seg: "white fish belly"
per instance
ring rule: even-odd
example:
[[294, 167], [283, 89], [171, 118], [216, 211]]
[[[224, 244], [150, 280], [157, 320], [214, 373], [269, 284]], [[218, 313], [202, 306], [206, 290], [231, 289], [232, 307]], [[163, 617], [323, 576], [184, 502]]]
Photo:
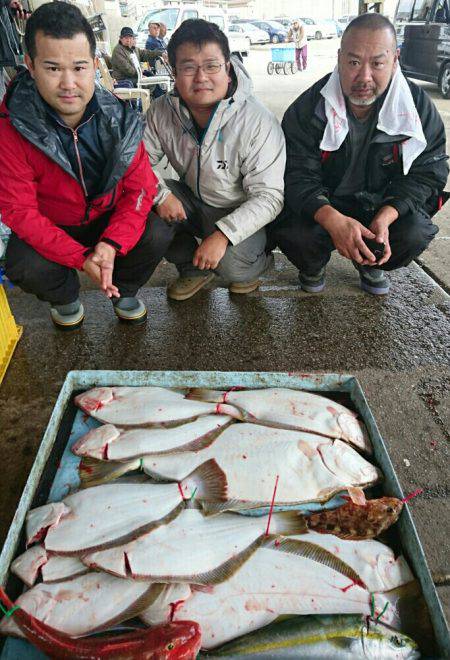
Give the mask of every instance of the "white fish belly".
[[[104, 626], [124, 613], [142, 596], [150, 589], [149, 583], [120, 579], [104, 573], [90, 573], [73, 579], [54, 584], [40, 583], [20, 596], [16, 602], [28, 613], [52, 627], [74, 637], [81, 636]], [[5, 618], [0, 625], [0, 632], [7, 634], [11, 633], [23, 635], [12, 619]]]
[[154, 626], [166, 623], [170, 618], [172, 610], [172, 606], [179, 605], [182, 601], [186, 601], [191, 595], [191, 589], [189, 585], [184, 583], [182, 584], [175, 583], [165, 585], [164, 589], [158, 597], [150, 606], [140, 613], [139, 617], [147, 626]]
[[76, 397], [75, 402], [80, 407], [88, 414], [102, 422], [122, 426], [133, 426], [143, 424], [152, 424], [175, 421], [192, 418], [205, 414], [213, 414], [216, 410], [216, 404], [185, 400], [183, 394], [159, 387], [113, 387], [111, 388], [95, 388]]
[[382, 592], [394, 589], [415, 579], [403, 557], [396, 558], [393, 550], [381, 542], [371, 539], [358, 541], [341, 539], [331, 534], [320, 534], [311, 530], [307, 535], [292, 537], [302, 541], [309, 541], [326, 549], [354, 569], [371, 592]]
[[51, 555], [46, 563], [42, 568], [42, 577], [43, 581], [48, 583], [68, 579], [74, 576], [87, 572], [87, 567], [76, 557]]
[[229, 392], [226, 397], [226, 402], [241, 408], [258, 420], [311, 431], [334, 438], [346, 439], [362, 449], [367, 449], [367, 441], [354, 413], [344, 406], [322, 396], [303, 391], [284, 388], [268, 388], [261, 390], [252, 390], [233, 392]]
[[189, 509], [181, 512], [174, 520], [127, 544], [88, 555], [84, 561], [90, 565], [125, 576], [129, 568], [132, 576], [149, 577], [155, 581], [163, 578], [174, 582], [187, 581], [195, 583], [204, 574], [212, 571], [242, 552], [264, 533], [268, 518], [245, 518], [241, 516], [227, 513], [214, 517], [205, 517], [199, 510]]
[[75, 553], [99, 547], [116, 539], [120, 539], [143, 526], [157, 521], [170, 513], [183, 500], [176, 484], [161, 485], [145, 484], [119, 484], [102, 485], [82, 490], [65, 498], [64, 502], [70, 508], [70, 513], [60, 519], [59, 523], [48, 531], [45, 541], [46, 549], [58, 553]]
[[193, 422], [184, 424], [170, 429], [136, 429], [124, 432], [118, 441], [108, 444], [108, 459], [120, 461], [151, 454], [182, 449], [184, 445], [190, 444], [199, 439], [218, 430], [230, 421], [230, 417], [219, 415], [204, 415]]
[[370, 615], [370, 593], [355, 584], [346, 577], [326, 566], [308, 559], [261, 547], [228, 581], [213, 587], [210, 593], [195, 591], [192, 597], [176, 611], [175, 620], [194, 620], [199, 622], [202, 630], [202, 646], [209, 649], [268, 624], [283, 614], [314, 614], [357, 613]]
[[[270, 502], [273, 494], [276, 476], [279, 476], [275, 503], [295, 503], [328, 498], [337, 491], [351, 485], [367, 485], [376, 481], [378, 477], [376, 469], [352, 448], [344, 443], [340, 443], [334, 448], [332, 440], [324, 437], [295, 431], [276, 429], [260, 425], [243, 423], [233, 425], [225, 429], [212, 445], [200, 451], [161, 456], [144, 457], [143, 467], [146, 472], [166, 478], [181, 481], [209, 459], [214, 459], [226, 475], [228, 487], [226, 498], [252, 502]], [[343, 451], [340, 445], [344, 445], [346, 464], [342, 466], [340, 457]], [[327, 455], [327, 464], [322, 460], [325, 450]], [[339, 469], [334, 472], [335, 464], [339, 464]], [[349, 469], [345, 474], [346, 465]]]

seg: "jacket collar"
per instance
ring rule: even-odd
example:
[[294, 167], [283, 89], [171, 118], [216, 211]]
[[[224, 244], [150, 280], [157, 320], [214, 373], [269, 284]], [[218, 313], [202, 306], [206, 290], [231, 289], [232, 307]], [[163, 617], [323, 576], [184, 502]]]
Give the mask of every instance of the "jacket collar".
[[[143, 126], [137, 114], [131, 108], [101, 86], [96, 84], [94, 94], [86, 109], [97, 108], [95, 112], [101, 141], [109, 157], [105, 169], [102, 190], [106, 192], [114, 187], [129, 167], [142, 138]], [[1, 109], [8, 112], [10, 121], [16, 130], [27, 140], [60, 166], [63, 170], [76, 179], [57, 133], [51, 125], [47, 105], [38, 92], [35, 84], [28, 71], [24, 70], [17, 75], [9, 87]]]

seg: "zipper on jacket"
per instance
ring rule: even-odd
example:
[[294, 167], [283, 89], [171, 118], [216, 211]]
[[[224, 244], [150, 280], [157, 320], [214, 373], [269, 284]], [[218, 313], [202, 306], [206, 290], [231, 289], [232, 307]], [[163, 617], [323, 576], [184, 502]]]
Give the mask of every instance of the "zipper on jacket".
[[82, 167], [81, 158], [79, 153], [78, 144], [78, 136], [76, 130], [72, 130], [77, 161], [79, 169], [80, 178], [82, 187], [86, 198], [88, 197], [88, 195], [83, 175], [83, 171]]

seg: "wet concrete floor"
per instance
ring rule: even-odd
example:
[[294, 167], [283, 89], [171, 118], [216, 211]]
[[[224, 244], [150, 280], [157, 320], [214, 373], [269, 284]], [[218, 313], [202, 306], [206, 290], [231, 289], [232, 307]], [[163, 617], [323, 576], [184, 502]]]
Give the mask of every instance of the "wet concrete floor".
[[[16, 289], [7, 292], [16, 321], [24, 325], [24, 331], [0, 391], [0, 461], [3, 471], [0, 486], [0, 540], [4, 539], [60, 388], [69, 369], [184, 370], [346, 372], [357, 376], [364, 390], [405, 492], [423, 488], [425, 493], [413, 501], [411, 508], [434, 577], [441, 582], [448, 580], [448, 498], [450, 486], [448, 473], [450, 413], [450, 297], [415, 264], [392, 274], [391, 295], [379, 299], [361, 292], [355, 269], [345, 260], [335, 255], [328, 269], [327, 286], [323, 294], [311, 295], [299, 291], [296, 271], [281, 254], [276, 255], [275, 269], [266, 276], [260, 290], [247, 296], [230, 295], [219, 283], [182, 303], [167, 300], [164, 286], [175, 274], [172, 266], [162, 263], [142, 295], [149, 308], [149, 320], [145, 327], [129, 328], [117, 323], [109, 302], [87, 284], [82, 295], [86, 311], [85, 327], [74, 333], [60, 333], [50, 324], [47, 306]], [[444, 602], [448, 604], [450, 587], [439, 587]]]

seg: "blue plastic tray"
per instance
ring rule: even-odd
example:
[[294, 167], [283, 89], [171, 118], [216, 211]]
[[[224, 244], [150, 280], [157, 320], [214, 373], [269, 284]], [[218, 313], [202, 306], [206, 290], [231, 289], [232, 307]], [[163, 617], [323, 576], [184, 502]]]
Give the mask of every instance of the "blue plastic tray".
[[[311, 374], [264, 372], [176, 372], [172, 371], [150, 372], [128, 371], [73, 371], [68, 373], [58, 398], [18, 506], [0, 557], [0, 584], [7, 584], [10, 563], [17, 555], [26, 514], [40, 488], [41, 480], [53, 448], [67, 407], [76, 392], [98, 386], [144, 386], [153, 385], [167, 387], [207, 387], [213, 389], [226, 389], [237, 386], [252, 388], [277, 387], [288, 387], [331, 394], [344, 393], [348, 395], [367, 427], [373, 446], [375, 460], [384, 473], [383, 490], [388, 494], [400, 498], [404, 497], [386, 448], [358, 381], [353, 376], [346, 374]], [[406, 504], [398, 522], [397, 527], [403, 551], [420, 583], [429, 611], [441, 657], [450, 657], [450, 638], [446, 619], [429, 571], [425, 556], [407, 505]], [[69, 449], [78, 438], [98, 423], [77, 411], [65, 444], [61, 459], [53, 475], [48, 501], [56, 501], [78, 487], [77, 459]], [[23, 641], [7, 638], [0, 660], [41, 660], [44, 656]], [[336, 506], [336, 501], [328, 504]], [[256, 513], [264, 513], [263, 509]]]

